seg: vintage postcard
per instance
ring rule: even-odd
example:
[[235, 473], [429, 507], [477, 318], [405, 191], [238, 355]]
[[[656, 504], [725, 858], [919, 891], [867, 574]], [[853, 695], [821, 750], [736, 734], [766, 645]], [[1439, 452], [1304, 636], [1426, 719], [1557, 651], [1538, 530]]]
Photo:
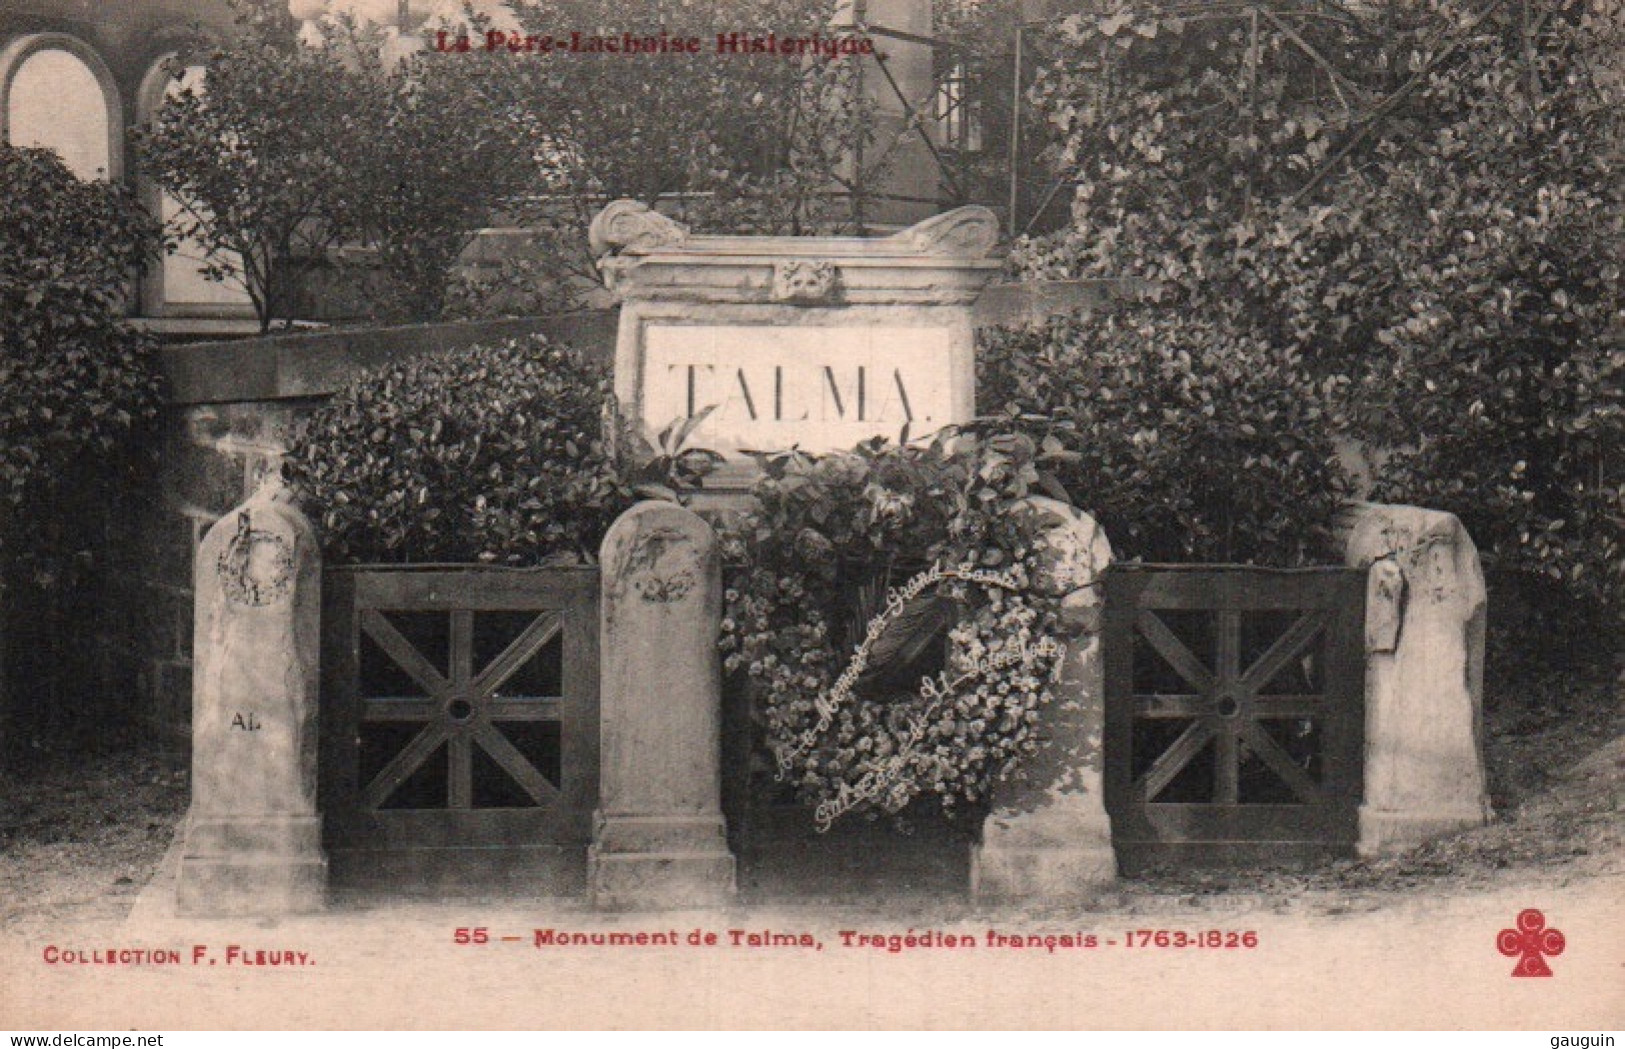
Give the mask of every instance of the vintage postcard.
[[19, 1038], [94, 1031], [721, 1029], [1524, 1030], [1554, 1046], [1606, 1046], [1625, 1023], [1625, 838], [1621, 838], [1624, 368], [1620, 183], [1625, 22], [1616, 0], [1177, 4], [1161, 0], [133, 0], [0, 0], [0, 1025]]

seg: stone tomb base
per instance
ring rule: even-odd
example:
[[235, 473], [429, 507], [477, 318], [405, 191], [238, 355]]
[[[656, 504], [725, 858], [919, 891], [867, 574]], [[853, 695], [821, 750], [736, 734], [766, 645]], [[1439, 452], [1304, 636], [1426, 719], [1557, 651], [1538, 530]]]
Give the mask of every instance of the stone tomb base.
[[971, 888], [973, 896], [979, 899], [1070, 901], [1090, 898], [1117, 876], [1117, 861], [1111, 842], [1110, 820], [1102, 813], [1033, 812], [1014, 815], [992, 814], [983, 825], [983, 843], [972, 852]]
[[724, 819], [710, 816], [672, 817], [601, 816], [588, 857], [588, 878], [594, 907], [610, 911], [662, 907], [715, 907], [731, 902], [736, 890], [736, 861], [728, 849]]
[[316, 912], [324, 908], [328, 868], [321, 850], [321, 822], [317, 816], [255, 817], [189, 817], [176, 885], [176, 911], [183, 915], [237, 916]]
[[1377, 809], [1363, 804], [1358, 812], [1359, 834], [1359, 853], [1363, 856], [1384, 855], [1403, 850], [1441, 836], [1484, 825], [1492, 816], [1486, 805], [1442, 807], [1435, 810], [1418, 810], [1397, 811]]

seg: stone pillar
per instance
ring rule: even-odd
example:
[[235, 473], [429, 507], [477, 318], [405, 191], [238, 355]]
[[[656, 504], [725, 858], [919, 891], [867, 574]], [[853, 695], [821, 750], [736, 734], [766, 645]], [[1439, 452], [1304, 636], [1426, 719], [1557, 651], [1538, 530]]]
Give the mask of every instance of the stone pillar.
[[268, 915], [317, 911], [324, 904], [326, 873], [316, 801], [321, 562], [315, 531], [294, 504], [277, 471], [272, 473], [254, 496], [212, 526], [199, 547], [195, 568], [192, 796], [177, 884], [177, 912], [192, 915]]
[[603, 542], [601, 557], [601, 790], [587, 872], [593, 906], [600, 909], [673, 908], [720, 905], [735, 893], [735, 861], [728, 849], [721, 807], [721, 691], [718, 646], [721, 603], [720, 556], [713, 530], [695, 513], [672, 503], [649, 501], [634, 506], [615, 523]]
[[1366, 856], [1397, 850], [1438, 835], [1483, 824], [1490, 816], [1482, 753], [1482, 691], [1486, 593], [1476, 548], [1457, 518], [1450, 514], [1404, 506], [1358, 504], [1347, 517], [1346, 564], [1369, 569], [1366, 621], [1366, 721], [1364, 795], [1359, 818], [1359, 852]]
[[1034, 583], [1061, 600], [1067, 648], [1058, 695], [1042, 717], [1048, 743], [1024, 761], [1020, 779], [1001, 786], [972, 858], [972, 893], [976, 898], [1053, 902], [1082, 899], [1116, 877], [1117, 868], [1103, 792], [1104, 675], [1101, 635], [1102, 595], [1098, 580], [1112, 558], [1107, 537], [1091, 517], [1057, 500], [1035, 497], [1029, 501], [1049, 526], [1043, 549], [1044, 568]]

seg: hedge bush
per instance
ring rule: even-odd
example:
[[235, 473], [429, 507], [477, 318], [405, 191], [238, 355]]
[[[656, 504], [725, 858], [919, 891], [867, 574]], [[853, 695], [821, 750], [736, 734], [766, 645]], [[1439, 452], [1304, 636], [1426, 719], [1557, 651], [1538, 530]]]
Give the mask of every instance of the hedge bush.
[[1375, 188], [1354, 244], [1366, 251], [1357, 266], [1335, 259], [1331, 269], [1358, 279], [1388, 271], [1412, 275], [1406, 286], [1378, 297], [1372, 363], [1380, 373], [1373, 408], [1392, 421], [1398, 451], [1379, 475], [1379, 495], [1456, 512], [1495, 567], [1516, 570], [1527, 583], [1560, 587], [1578, 607], [1613, 615], [1615, 629], [1625, 625], [1625, 261], [1625, 184], [1619, 167], [1625, 140], [1625, 8], [1560, 1], [1526, 30], [1510, 16], [1488, 21], [1456, 72], [1419, 90], [1421, 104], [1448, 117], [1424, 150], [1374, 172]]
[[1336, 415], [1329, 409], [1345, 380], [1314, 377], [1297, 355], [1271, 347], [1221, 318], [1133, 303], [1081, 319], [1056, 320], [1043, 327], [985, 332], [978, 360], [978, 396], [984, 405], [1046, 429], [1067, 453], [1052, 468], [1068, 499], [1101, 522], [1119, 557], [1152, 562], [1235, 562], [1290, 566], [1338, 560], [1330, 542], [1333, 517], [1351, 488], [1335, 452]]
[[157, 230], [132, 192], [118, 185], [78, 180], [52, 152], [0, 145], [0, 199], [7, 201], [7, 221], [0, 223], [0, 551], [48, 555], [49, 534], [61, 523], [52, 512], [65, 489], [99, 488], [93, 479], [122, 469], [130, 435], [141, 421], [154, 417], [158, 403], [158, 378], [150, 355], [150, 341], [121, 322], [134, 274], [155, 254]]
[[[1057, 174], [1076, 187], [1070, 229], [1016, 249], [1025, 273], [1050, 277], [1133, 276], [1155, 281], [1170, 318], [1151, 322], [1171, 353], [1204, 325], [1216, 347], [1253, 347], [1258, 368], [1291, 357], [1334, 377], [1349, 436], [1393, 454], [1378, 466], [1376, 497], [1450, 510], [1460, 516], [1490, 562], [1544, 586], [1559, 585], [1576, 608], [1625, 611], [1625, 492], [1618, 466], [1625, 443], [1625, 182], [1618, 171], [1625, 130], [1625, 25], [1618, 0], [1554, 0], [1545, 4], [1479, 4], [1450, 0], [1413, 5], [1349, 5], [1336, 18], [1277, 0], [1201, 13], [1170, 0], [1110, 0], [1055, 24], [1065, 46], [1038, 82], [1037, 99], [1064, 142]], [[1141, 352], [1121, 327], [1089, 339], [1116, 359]], [[1301, 495], [1288, 484], [1282, 504]]]
[[151, 461], [140, 454], [143, 424], [154, 418], [160, 398], [148, 340], [121, 321], [135, 274], [156, 251], [156, 229], [132, 192], [118, 185], [77, 179], [52, 152], [0, 146], [0, 201], [5, 201], [6, 217], [0, 224], [0, 746], [14, 758], [41, 753], [79, 733], [108, 738], [108, 728], [130, 714], [123, 702], [130, 668], [117, 666], [119, 645], [108, 638], [129, 626], [118, 618], [119, 554], [127, 549], [134, 518], [127, 503], [145, 489], [137, 472]]
[[617, 515], [634, 501], [636, 492], [617, 465], [614, 444], [605, 428], [610, 397], [609, 372], [570, 348], [535, 336], [494, 345], [425, 355], [359, 375], [296, 429], [284, 467], [317, 513], [327, 555], [337, 562], [479, 562], [522, 565], [586, 563], [595, 560], [600, 540]]

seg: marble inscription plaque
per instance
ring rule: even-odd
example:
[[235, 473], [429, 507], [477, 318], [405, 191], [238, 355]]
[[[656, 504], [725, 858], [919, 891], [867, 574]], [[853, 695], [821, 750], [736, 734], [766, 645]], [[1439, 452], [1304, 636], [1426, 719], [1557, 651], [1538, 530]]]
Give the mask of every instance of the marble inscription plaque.
[[652, 325], [646, 329], [641, 398], [643, 422], [655, 433], [674, 421], [712, 410], [688, 440], [690, 445], [725, 452], [786, 449], [794, 445], [813, 453], [844, 449], [878, 434], [895, 440], [906, 423], [912, 438], [931, 432], [953, 421], [950, 355], [954, 331], [949, 327], [753, 326]]

